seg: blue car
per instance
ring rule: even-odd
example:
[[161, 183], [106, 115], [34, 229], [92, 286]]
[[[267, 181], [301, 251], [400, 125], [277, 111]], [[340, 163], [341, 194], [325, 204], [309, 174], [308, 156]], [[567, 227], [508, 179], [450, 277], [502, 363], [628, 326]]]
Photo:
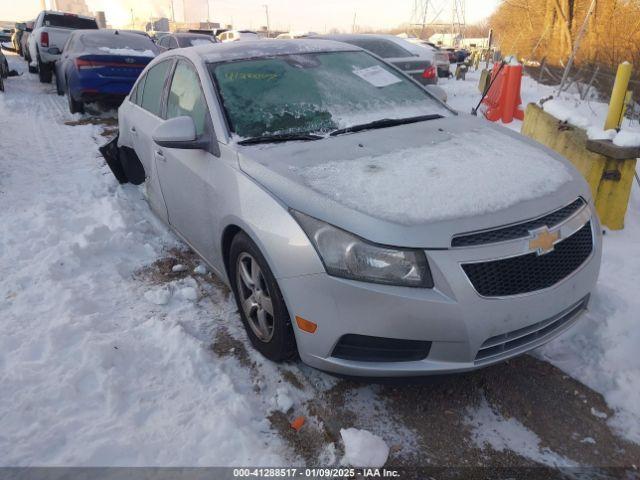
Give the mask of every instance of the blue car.
[[59, 95], [67, 95], [70, 113], [83, 113], [85, 103], [99, 102], [117, 107], [130, 91], [137, 78], [144, 68], [160, 51], [149, 37], [118, 30], [76, 30], [71, 33], [55, 66], [57, 91]]

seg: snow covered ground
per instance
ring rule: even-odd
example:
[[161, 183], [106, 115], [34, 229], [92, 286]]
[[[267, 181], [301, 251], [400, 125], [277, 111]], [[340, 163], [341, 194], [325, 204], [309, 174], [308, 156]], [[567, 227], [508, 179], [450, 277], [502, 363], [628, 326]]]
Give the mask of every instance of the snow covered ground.
[[[40, 85], [35, 75], [9, 78], [6, 92], [0, 96], [0, 332], [0, 465], [81, 465], [160, 466], [335, 464], [357, 458], [375, 465], [388, 454], [395, 459], [403, 452], [429, 462], [436, 454], [426, 450], [414, 423], [418, 403], [409, 401], [406, 422], [389, 410], [411, 394], [404, 390], [400, 396], [366, 385], [350, 391], [343, 401], [357, 414], [344, 413], [340, 402], [315, 405], [328, 411], [324, 421], [336, 423], [334, 443], [326, 439], [303, 405], [326, 398], [345, 386], [336, 379], [299, 365], [274, 366], [249, 349], [232, 298], [196, 263], [169, 253], [184, 246], [152, 216], [138, 187], [119, 186], [102, 161], [95, 147], [105, 142], [102, 125], [85, 124], [89, 116], [69, 115], [64, 97], [57, 97], [53, 85]], [[616, 413], [608, 421], [630, 438], [640, 441], [640, 369], [638, 316], [640, 301], [635, 284], [640, 276], [640, 192], [635, 185], [624, 231], [606, 233], [602, 274], [591, 312], [569, 332], [537, 353], [602, 394]], [[487, 452], [512, 451], [523, 458], [550, 465], [571, 465], [572, 459], [548, 449], [546, 440], [517, 420], [505, 417], [490, 404], [481, 402], [473, 408], [464, 408], [472, 446]], [[474, 71], [463, 81], [442, 82], [455, 108], [467, 111], [478, 101]], [[549, 95], [548, 89], [525, 79], [523, 97], [530, 102]], [[300, 434], [293, 433], [287, 422], [300, 413], [308, 418]], [[446, 407], [428, 415], [446, 421], [453, 393], [446, 389]], [[11, 66], [24, 73], [26, 65], [10, 54]], [[426, 404], [434, 400], [424, 396], [434, 389], [418, 390], [417, 398]], [[168, 258], [163, 280], [153, 267]], [[594, 422], [609, 415], [590, 406]], [[443, 440], [455, 431], [454, 422], [444, 428]], [[595, 117], [602, 116], [602, 108], [592, 102]], [[442, 444], [429, 424], [423, 429]], [[585, 449], [592, 445], [583, 435]], [[361, 432], [371, 429], [376, 437]]]
[[149, 285], [134, 279], [134, 272], [163, 256], [163, 250], [179, 243], [150, 213], [138, 188], [118, 186], [95, 149], [105, 141], [96, 125], [65, 126], [64, 121], [80, 119], [68, 113], [65, 98], [56, 96], [54, 86], [40, 86], [36, 76], [27, 75], [7, 81], [7, 91], [0, 95], [0, 219], [1, 229], [0, 250], [0, 460], [2, 465], [281, 465], [288, 449], [271, 431], [266, 417], [276, 399], [275, 386], [267, 382], [257, 393], [250, 369], [239, 369], [235, 360], [216, 358], [210, 347], [219, 323], [239, 325], [234, 307], [228, 298], [216, 302], [199, 291], [196, 299], [187, 288], [196, 286], [193, 277], [164, 286], [169, 293], [164, 306], [148, 300]]

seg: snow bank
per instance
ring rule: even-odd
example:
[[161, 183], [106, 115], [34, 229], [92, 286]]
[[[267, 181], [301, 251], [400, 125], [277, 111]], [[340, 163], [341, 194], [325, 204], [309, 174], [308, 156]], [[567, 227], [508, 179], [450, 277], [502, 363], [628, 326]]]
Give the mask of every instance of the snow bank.
[[[253, 391], [254, 374], [238, 365], [234, 357], [216, 357], [210, 345], [220, 324], [243, 328], [231, 301], [197, 300], [193, 278], [163, 286], [166, 296], [145, 294], [150, 286], [134, 277], [134, 271], [161, 258], [164, 247], [176, 247], [176, 239], [152, 215], [139, 188], [119, 185], [97, 154], [97, 143], [104, 143], [100, 126], [65, 126], [63, 122], [70, 119], [65, 100], [38, 83], [37, 76], [19, 76], [5, 95], [0, 95], [0, 174], [2, 239], [0, 250], [0, 466], [153, 466], [292, 465], [288, 447], [274, 434], [266, 417], [276, 388], [265, 382], [259, 395]], [[25, 133], [34, 141], [24, 142]]]
[[558, 120], [565, 121], [575, 126], [586, 129], [591, 126], [590, 120], [576, 112], [576, 110], [569, 107], [561, 101], [553, 99], [543, 103], [543, 110], [558, 119]]
[[364, 213], [391, 221], [407, 225], [483, 214], [500, 210], [524, 201], [543, 196], [556, 190], [571, 179], [569, 171], [564, 165], [541, 150], [490, 130], [481, 130], [454, 135], [447, 141], [428, 146], [403, 150], [380, 156], [369, 156], [347, 161], [331, 161], [307, 167], [294, 169], [310, 187], [334, 200]]
[[128, 56], [135, 56], [154, 57], [155, 53], [150, 50], [138, 50], [127, 48], [118, 48], [100, 47], [100, 50], [108, 53], [113, 55]]
[[379, 437], [365, 430], [361, 430], [354, 428], [341, 429], [340, 432], [345, 448], [345, 454], [343, 458], [343, 464], [350, 465], [356, 467], [367, 467], [380, 468], [384, 466], [389, 454], [389, 448], [385, 442]]
[[613, 143], [618, 146], [623, 147], [640, 147], [640, 132], [637, 132], [625, 130], [621, 130], [613, 139]]
[[615, 129], [605, 130], [598, 127], [592, 126], [587, 129], [586, 133], [588, 138], [592, 140], [611, 140], [615, 137], [617, 133]]

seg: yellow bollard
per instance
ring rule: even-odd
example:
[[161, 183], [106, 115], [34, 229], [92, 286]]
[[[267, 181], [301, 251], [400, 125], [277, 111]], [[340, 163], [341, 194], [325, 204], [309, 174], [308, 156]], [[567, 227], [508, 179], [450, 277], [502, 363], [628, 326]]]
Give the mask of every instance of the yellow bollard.
[[619, 128], [622, 118], [622, 114], [624, 110], [625, 100], [627, 93], [627, 89], [632, 71], [632, 65], [628, 62], [624, 61], [618, 68], [611, 96], [608, 113], [603, 130], [615, 129]]

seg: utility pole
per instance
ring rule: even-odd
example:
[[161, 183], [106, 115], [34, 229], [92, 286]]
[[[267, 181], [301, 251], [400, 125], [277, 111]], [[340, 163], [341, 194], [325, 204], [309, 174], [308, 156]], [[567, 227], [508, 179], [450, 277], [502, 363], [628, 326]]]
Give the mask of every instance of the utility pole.
[[130, 10], [131, 14], [131, 28], [134, 29], [135, 29], [134, 11], [132, 7]]
[[357, 12], [354, 11], [353, 21], [352, 26], [352, 33], [355, 33], [356, 23], [356, 18]]
[[268, 39], [270, 36], [270, 32], [269, 13], [269, 8], [267, 4], [264, 4], [263, 6], [265, 10], [266, 18], [267, 36]]
[[207, 26], [210, 30], [211, 26], [211, 21], [210, 23], [211, 17], [210, 0], [206, 0], [207, 6]]
[[171, 19], [174, 24], [175, 22], [175, 16], [174, 1], [172, 0], [170, 0], [171, 14]]

